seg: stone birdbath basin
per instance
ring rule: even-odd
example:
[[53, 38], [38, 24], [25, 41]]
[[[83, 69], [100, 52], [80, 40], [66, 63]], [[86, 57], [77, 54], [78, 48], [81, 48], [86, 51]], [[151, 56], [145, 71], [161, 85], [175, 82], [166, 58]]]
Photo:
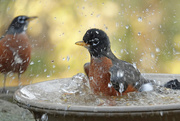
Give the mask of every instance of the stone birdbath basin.
[[[91, 93], [87, 79], [87, 77], [83, 74], [78, 74], [71, 78], [68, 78], [52, 80], [34, 84], [26, 86], [16, 91], [14, 95], [14, 100], [16, 104], [31, 111], [36, 119], [44, 121], [106, 121], [115, 121], [119, 120], [124, 121], [138, 121], [144, 119], [147, 121], [162, 121], [179, 120], [180, 112], [180, 91], [176, 90], [168, 89], [161, 86], [156, 86], [154, 91], [148, 92], [142, 92], [134, 93], [136, 92], [129, 93], [125, 96], [113, 97], [106, 97], [94, 95]], [[168, 81], [174, 79], [180, 80], [180, 75], [176, 74], [152, 74], [142, 74], [147, 78], [156, 80], [157, 85], [162, 85]]]

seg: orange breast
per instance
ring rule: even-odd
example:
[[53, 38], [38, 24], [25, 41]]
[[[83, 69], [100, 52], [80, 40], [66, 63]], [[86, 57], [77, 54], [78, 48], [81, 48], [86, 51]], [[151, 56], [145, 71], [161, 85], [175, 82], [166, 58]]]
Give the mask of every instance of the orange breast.
[[105, 57], [101, 57], [100, 59], [98, 58], [93, 58], [92, 56], [89, 70], [89, 74], [88, 77], [89, 75], [90, 86], [92, 90], [95, 94], [102, 94], [108, 96], [115, 96], [119, 95], [119, 91], [118, 93], [113, 87], [108, 87], [108, 84], [110, 84], [110, 77], [109, 70], [112, 65], [112, 61], [109, 59]]
[[28, 38], [25, 33], [21, 33], [23, 34], [11, 35], [5, 36], [0, 42], [0, 72], [2, 73], [6, 73], [12, 71], [12, 72], [23, 73], [27, 68], [28, 67], [31, 56], [31, 47], [29, 43]]

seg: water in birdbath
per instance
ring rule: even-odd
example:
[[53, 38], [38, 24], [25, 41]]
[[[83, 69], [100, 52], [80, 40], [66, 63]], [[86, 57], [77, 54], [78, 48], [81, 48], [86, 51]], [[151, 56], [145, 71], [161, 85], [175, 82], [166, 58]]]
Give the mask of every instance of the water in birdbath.
[[[59, 103], [57, 102], [64, 104], [77, 105], [96, 106], [130, 106], [159, 105], [163, 105], [176, 103], [180, 102], [180, 91], [170, 89], [160, 86], [154, 86], [154, 91], [146, 92], [131, 92], [126, 95], [120, 96], [111, 96], [96, 95], [92, 93], [88, 82], [88, 78], [83, 74], [76, 74], [72, 79], [66, 80], [62, 80], [61, 84], [59, 87], [59, 92], [55, 92], [58, 93], [59, 93], [59, 97], [53, 97], [55, 98], [59, 98], [54, 102]], [[49, 100], [52, 101], [54, 100]]]
[[145, 92], [133, 92], [127, 93], [127, 95], [112, 96], [94, 95], [90, 88], [89, 83], [87, 76], [81, 73], [79, 73], [71, 78], [59, 79], [45, 82], [37, 84], [27, 86], [27, 87], [21, 89], [21, 93], [23, 93], [22, 97], [30, 99], [32, 101], [37, 102], [41, 102], [57, 104], [75, 105], [94, 106], [139, 106], [158, 105], [162, 105], [179, 103], [180, 101], [180, 91], [176, 90], [169, 89], [162, 86], [154, 86], [154, 90], [153, 91]]

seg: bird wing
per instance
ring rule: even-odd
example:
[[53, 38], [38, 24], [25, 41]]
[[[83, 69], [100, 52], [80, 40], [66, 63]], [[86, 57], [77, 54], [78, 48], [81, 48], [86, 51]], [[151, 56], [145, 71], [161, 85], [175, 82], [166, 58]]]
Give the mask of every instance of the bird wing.
[[[110, 80], [113, 86], [116, 90], [120, 92], [121, 89], [122, 93], [124, 91], [127, 89], [128, 85], [130, 85], [137, 89], [139, 89], [139, 88], [145, 80], [141, 75], [141, 74], [137, 68], [136, 68], [131, 64], [121, 60], [118, 60], [118, 62], [114, 62], [113, 66], [111, 67], [109, 71], [110, 75]], [[119, 87], [123, 87], [123, 91], [121, 88]]]

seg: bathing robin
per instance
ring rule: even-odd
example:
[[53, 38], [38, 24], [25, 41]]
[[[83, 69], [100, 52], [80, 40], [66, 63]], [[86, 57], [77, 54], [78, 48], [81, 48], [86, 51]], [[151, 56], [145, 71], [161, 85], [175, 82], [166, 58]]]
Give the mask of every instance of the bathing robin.
[[121, 60], [118, 59], [112, 52], [110, 47], [110, 43], [109, 39], [107, 35], [104, 31], [97, 29], [89, 29], [85, 34], [82, 41], [77, 42], [74, 44], [78, 45], [83, 46], [88, 49], [89, 52], [91, 57], [90, 63], [86, 63], [84, 66], [85, 73], [86, 73], [89, 79], [91, 90], [96, 94], [102, 94], [108, 96], [117, 96], [122, 94], [123, 95], [129, 92], [141, 90], [141, 92], [143, 88], [140, 88], [142, 85], [149, 82], [149, 80], [146, 80], [141, 74], [137, 68], [136, 68], [131, 64], [125, 61]]
[[168, 81], [165, 85], [164, 83], [164, 87], [176, 90], [180, 90], [180, 81], [179, 83], [178, 79], [176, 79]]
[[34, 19], [38, 17], [19, 16], [15, 18], [14, 18], [7, 31], [4, 36], [0, 38], [0, 72], [4, 74], [4, 80], [2, 92], [4, 93], [6, 92], [5, 88], [6, 78], [7, 74], [10, 72], [18, 73], [18, 79], [20, 82], [20, 75], [24, 72], [25, 72], [29, 64], [29, 62], [31, 58], [31, 46], [29, 42], [28, 35], [27, 37], [26, 31], [29, 21], [33, 20]]

